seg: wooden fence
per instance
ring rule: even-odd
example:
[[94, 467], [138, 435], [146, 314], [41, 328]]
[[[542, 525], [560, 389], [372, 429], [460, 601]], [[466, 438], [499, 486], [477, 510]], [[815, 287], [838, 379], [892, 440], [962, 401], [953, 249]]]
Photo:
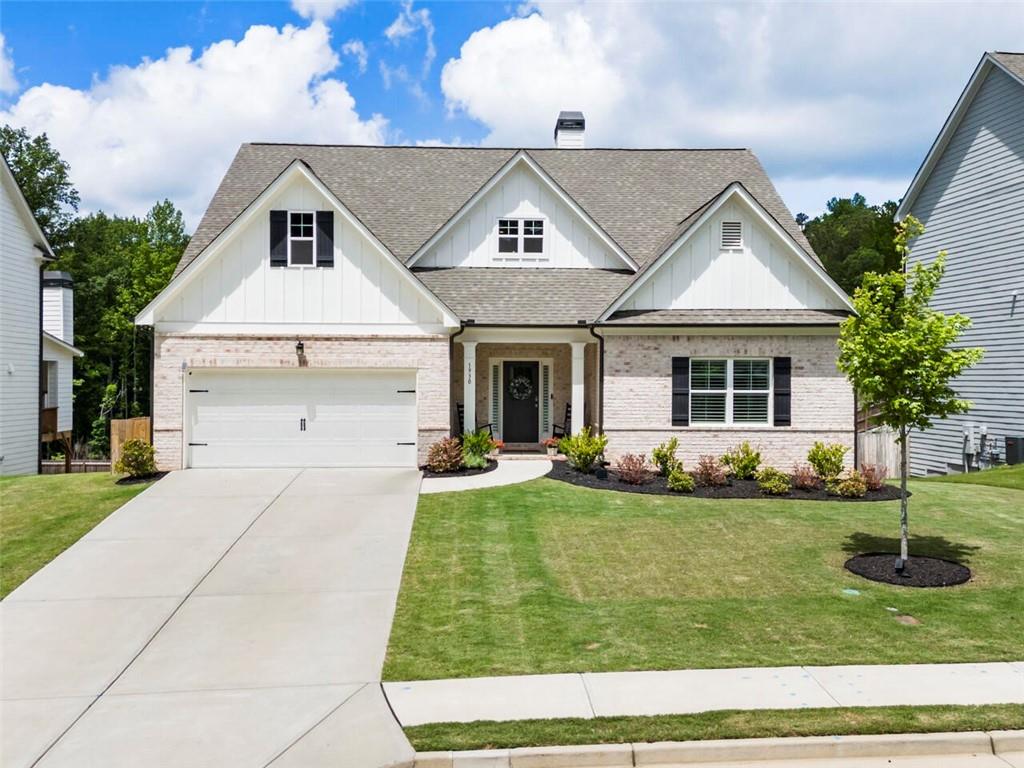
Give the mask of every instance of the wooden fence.
[[[111, 472], [111, 462], [108, 460], [72, 460], [70, 463], [70, 472], [75, 473], [102, 472]], [[45, 475], [54, 474], [65, 474], [65, 460], [43, 460], [41, 472]]]
[[110, 446], [111, 456], [110, 462], [111, 470], [119, 460], [123, 444], [129, 440], [136, 439], [141, 440], [146, 443], [150, 443], [150, 417], [139, 417], [135, 418], [111, 420]]
[[898, 476], [900, 465], [900, 453], [895, 432], [887, 427], [878, 427], [865, 431], [857, 432], [857, 452], [861, 464], [882, 465], [886, 467], [888, 477]]

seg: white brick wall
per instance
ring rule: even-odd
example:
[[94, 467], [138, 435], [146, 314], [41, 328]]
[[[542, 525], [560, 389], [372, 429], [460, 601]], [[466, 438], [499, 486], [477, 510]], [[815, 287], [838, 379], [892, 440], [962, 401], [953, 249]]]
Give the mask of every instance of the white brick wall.
[[[282, 368], [298, 367], [294, 336], [276, 337], [179, 336], [157, 334], [154, 385], [154, 439], [159, 467], [164, 470], [177, 469], [182, 466], [183, 363], [189, 367]], [[424, 461], [428, 445], [449, 433], [449, 343], [447, 335], [417, 337], [303, 337], [305, 355], [309, 367], [334, 368], [417, 368], [418, 438], [419, 462]]]
[[[604, 428], [609, 437], [609, 455], [613, 457], [629, 452], [649, 454], [656, 445], [676, 435], [680, 442], [679, 456], [691, 466], [700, 454], [722, 454], [726, 449], [746, 439], [761, 450], [765, 462], [783, 469], [806, 460], [807, 451], [816, 440], [842, 443], [851, 447], [846, 460], [852, 466], [854, 435], [854, 400], [851, 386], [836, 367], [836, 335], [781, 335], [753, 336], [739, 335], [693, 336], [607, 336], [605, 347], [605, 411]], [[673, 427], [671, 423], [671, 357], [767, 357], [788, 356], [792, 358], [792, 427]]]

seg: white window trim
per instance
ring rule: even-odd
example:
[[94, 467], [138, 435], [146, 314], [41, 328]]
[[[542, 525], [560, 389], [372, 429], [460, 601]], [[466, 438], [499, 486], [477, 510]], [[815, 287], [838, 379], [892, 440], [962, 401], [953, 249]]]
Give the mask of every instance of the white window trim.
[[[730, 358], [710, 356], [691, 357], [689, 375], [689, 425], [705, 427], [769, 427], [774, 425], [774, 371], [773, 358], [757, 357], [740, 357]], [[733, 378], [734, 362], [738, 360], [763, 361], [767, 363], [768, 373], [768, 390], [735, 390]], [[693, 388], [692, 376], [693, 364], [697, 361], [726, 361], [726, 388], [710, 390], [698, 389]], [[735, 422], [733, 418], [733, 401], [735, 393], [746, 394], [767, 394], [767, 421], [759, 422], [747, 421]], [[695, 392], [703, 394], [725, 394], [725, 421], [698, 421], [693, 418], [693, 396]]]
[[[499, 263], [532, 263], [549, 261], [548, 247], [549, 223], [548, 218], [539, 215], [535, 216], [500, 216], [495, 219], [492, 261]], [[516, 237], [518, 250], [514, 253], [502, 253], [499, 249], [500, 237], [511, 237], [511, 235], [500, 235], [500, 225], [501, 221], [516, 221], [518, 224]], [[526, 238], [535, 239], [534, 235], [526, 236], [525, 231], [525, 221], [538, 221], [542, 223], [543, 232], [540, 237], [541, 243], [541, 252], [526, 253], [524, 247]]]
[[[304, 269], [317, 268], [317, 233], [316, 210], [293, 210], [289, 209], [287, 212], [287, 264], [288, 268]], [[294, 214], [311, 214], [313, 218], [312, 230], [313, 234], [310, 238], [300, 237], [293, 237], [291, 233], [292, 222], [291, 217]], [[292, 243], [293, 239], [304, 242], [309, 241], [312, 245], [312, 264], [292, 264]]]

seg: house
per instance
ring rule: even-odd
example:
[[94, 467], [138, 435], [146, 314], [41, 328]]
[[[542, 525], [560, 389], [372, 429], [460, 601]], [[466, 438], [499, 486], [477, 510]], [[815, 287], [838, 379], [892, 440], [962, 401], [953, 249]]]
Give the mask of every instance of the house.
[[73, 280], [67, 272], [48, 271], [43, 273], [42, 286], [43, 299], [42, 312], [42, 367], [40, 379], [42, 388], [42, 442], [63, 442], [71, 438], [73, 418], [73, 359], [84, 354], [74, 346], [73, 293]]
[[685, 460], [723, 451], [744, 438], [761, 447], [767, 461], [785, 467], [804, 459], [814, 440], [854, 443], [854, 396], [836, 366], [838, 323], [853, 310], [842, 290], [828, 277], [755, 156], [746, 149], [676, 150], [585, 149], [583, 115], [563, 112], [556, 125], [554, 149], [451, 148], [244, 144], [228, 169], [169, 284], [136, 319], [154, 332], [154, 439], [161, 468], [296, 465], [413, 465], [424, 460], [429, 444], [464, 427], [488, 425], [510, 447], [532, 447], [549, 435], [590, 425], [609, 435], [609, 455], [644, 451], [675, 435]]
[[983, 361], [960, 377], [955, 384], [958, 394], [974, 403], [969, 412], [938, 421], [931, 429], [911, 436], [910, 471], [917, 475], [964, 470], [965, 453], [995, 455], [1000, 460], [1024, 461], [1024, 455], [1007, 456], [1007, 438], [1012, 451], [1024, 442], [1024, 225], [1024, 53], [985, 53], [913, 180], [896, 214], [899, 220], [911, 214], [924, 224], [927, 231], [912, 244], [909, 263], [933, 259], [940, 250], [947, 250], [946, 274], [931, 303], [942, 312], [962, 312], [973, 320], [961, 343], [985, 349]]
[[[42, 287], [44, 266], [53, 259], [52, 251], [5, 159], [0, 164], [0, 312], [0, 475], [32, 474], [38, 472], [41, 440], [56, 439], [61, 431], [71, 430], [71, 356], [82, 354], [72, 346], [70, 320], [63, 320], [44, 323], [44, 293], [49, 307], [49, 294]], [[69, 289], [67, 312], [71, 310]]]

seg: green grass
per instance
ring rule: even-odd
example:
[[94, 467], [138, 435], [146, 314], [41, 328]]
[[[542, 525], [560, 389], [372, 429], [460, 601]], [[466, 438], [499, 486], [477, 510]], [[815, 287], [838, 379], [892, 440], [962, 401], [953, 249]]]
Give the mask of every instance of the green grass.
[[146, 488], [148, 484], [121, 486], [115, 484], [116, 477], [106, 473], [66, 474], [0, 478], [0, 598], [5, 596], [91, 529], [113, 511]]
[[1003, 466], [966, 474], [953, 474], [928, 478], [928, 482], [953, 483], [960, 484], [983, 485], [1007, 488], [1024, 491], [1024, 464], [1009, 466]]
[[880, 707], [791, 710], [720, 711], [688, 715], [647, 717], [608, 717], [592, 719], [560, 719], [504, 722], [440, 723], [405, 728], [405, 732], [416, 751], [488, 749], [517, 747], [717, 739], [869, 734], [916, 733], [979, 730], [1013, 730], [1024, 726], [1024, 705], [988, 705], [978, 706]]
[[[856, 663], [956, 662], [1024, 659], [1024, 493], [988, 486], [911, 482], [911, 552], [960, 560], [973, 570], [970, 583], [947, 589], [902, 588], [866, 581], [843, 570], [843, 562], [854, 553], [897, 550], [898, 502], [841, 503], [780, 500], [713, 500], [592, 491], [545, 478], [525, 484], [460, 493], [421, 496], [385, 667], [385, 680], [404, 680], [536, 673]], [[902, 625], [888, 607], [919, 619], [919, 625]]]

